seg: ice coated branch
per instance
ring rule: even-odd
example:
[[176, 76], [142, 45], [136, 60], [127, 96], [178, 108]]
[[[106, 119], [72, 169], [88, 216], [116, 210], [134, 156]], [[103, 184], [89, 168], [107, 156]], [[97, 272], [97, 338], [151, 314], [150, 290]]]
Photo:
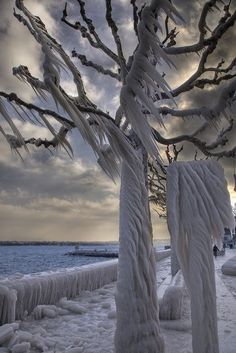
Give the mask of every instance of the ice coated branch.
[[118, 55], [117, 55], [109, 48], [103, 43], [99, 36], [91, 19], [88, 19], [86, 15], [85, 14], [85, 6], [84, 8], [85, 3], [83, 1], [79, 1], [79, 3], [83, 20], [84, 20], [88, 27], [88, 30], [86, 27], [82, 26], [80, 22], [78, 20], [77, 22], [73, 23], [67, 20], [67, 15], [68, 17], [67, 9], [65, 12], [66, 6], [63, 12], [63, 15], [61, 19], [63, 22], [72, 28], [81, 32], [82, 37], [87, 39], [90, 45], [94, 48], [102, 50], [102, 51], [118, 65], [120, 65], [120, 61]]
[[[48, 109], [44, 109], [34, 104], [25, 102], [25, 101], [20, 98], [14, 93], [10, 93], [10, 94], [0, 91], [0, 96], [6, 98], [8, 102], [15, 102], [17, 106], [22, 106], [29, 110], [30, 111], [34, 111], [44, 115], [46, 115], [54, 117], [57, 121], [63, 125], [68, 126], [71, 128], [75, 128], [75, 124], [72, 121], [67, 118], [66, 118], [53, 110]], [[103, 112], [102, 110], [91, 107], [85, 106], [78, 104], [77, 105], [78, 109], [85, 113], [91, 113], [105, 118], [110, 121], [110, 122], [115, 124], [115, 120], [107, 113]]]
[[[206, 68], [205, 65], [209, 57], [214, 51], [217, 47], [215, 42], [213, 40], [212, 43], [206, 48], [201, 57], [199, 63], [198, 67], [195, 73], [177, 88], [172, 91], [172, 95], [175, 97], [182, 93], [190, 90], [194, 88], [194, 87], [203, 88], [208, 84], [213, 85], [219, 85], [222, 81], [227, 80], [234, 78], [236, 74], [226, 74], [233, 69], [236, 63], [236, 58], [234, 58], [228, 67], [224, 69], [220, 68], [223, 63], [222, 61], [218, 64], [216, 68]], [[202, 74], [209, 71], [217, 73], [212, 79], [207, 78], [199, 79]], [[225, 75], [218, 77], [218, 75], [224, 73]]]
[[[167, 146], [185, 142], [189, 142], [196, 146], [198, 150], [200, 150], [205, 156], [210, 157], [217, 157], [218, 159], [224, 157], [235, 157], [236, 146], [229, 150], [220, 151], [214, 152], [213, 150], [219, 147], [225, 146], [229, 140], [226, 136], [228, 132], [232, 130], [234, 121], [235, 120], [231, 119], [228, 127], [221, 131], [217, 139], [213, 142], [208, 144], [200, 139], [196, 137], [199, 133], [204, 131], [209, 125], [205, 123], [199, 128], [191, 134], [180, 135], [175, 137], [169, 138], [164, 138], [157, 130], [153, 129], [153, 135], [157, 142], [163, 145], [167, 145]], [[178, 152], [174, 148], [174, 152]]]
[[136, 36], [138, 37], [138, 32], [137, 28], [139, 19], [138, 12], [138, 8], [136, 4], [136, 0], [130, 0], [130, 4], [132, 5], [133, 9], [133, 25]]
[[111, 30], [117, 49], [118, 56], [120, 64], [121, 71], [121, 75], [123, 82], [125, 78], [125, 77], [127, 73], [126, 61], [124, 56], [121, 41], [118, 32], [118, 28], [115, 22], [112, 17], [112, 11], [111, 0], [106, 0], [106, 17], [107, 23]]
[[100, 65], [97, 64], [90, 60], [89, 61], [85, 55], [78, 54], [75, 49], [72, 52], [72, 57], [76, 57], [80, 60], [81, 64], [88, 67], [92, 67], [94, 69], [99, 73], [110, 76], [111, 78], [115, 78], [116, 80], [121, 81], [121, 78], [119, 74], [112, 71], [108, 69], [106, 69]]
[[206, 23], [207, 16], [214, 6], [218, 9], [216, 3], [221, 1], [215, 0], [211, 0], [204, 5], [198, 26], [200, 34], [198, 42], [192, 45], [177, 47], [164, 48], [165, 52], [171, 55], [183, 54], [190, 53], [197, 53], [213, 42], [217, 44], [219, 40], [226, 32], [230, 27], [234, 25], [236, 18], [236, 11], [230, 16], [229, 9], [229, 5], [224, 6], [225, 15], [220, 19], [218, 24], [212, 32], [211, 30], [211, 36], [205, 38], [207, 32], [205, 31], [210, 29]]
[[225, 109], [234, 103], [234, 97], [236, 90], [236, 79], [234, 79], [223, 89], [221, 93], [215, 106], [209, 107], [209, 108], [204, 106], [199, 108], [181, 109], [183, 110], [173, 109], [166, 106], [159, 107], [159, 112], [163, 115], [169, 114], [178, 117], [189, 117], [196, 116], [205, 118], [210, 123], [214, 124], [214, 120], [217, 124], [217, 118], [218, 120], [222, 113], [228, 120], [228, 116], [225, 111]]

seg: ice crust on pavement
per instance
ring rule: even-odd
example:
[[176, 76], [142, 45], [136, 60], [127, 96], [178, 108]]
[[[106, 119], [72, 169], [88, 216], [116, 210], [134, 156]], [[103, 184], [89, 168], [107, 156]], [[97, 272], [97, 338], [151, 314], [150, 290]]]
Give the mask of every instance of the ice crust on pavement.
[[[81, 314], [70, 312], [62, 311], [61, 306], [57, 304], [46, 306], [49, 309], [55, 310], [55, 306], [59, 310], [57, 314], [53, 319], [45, 316], [40, 319], [35, 320], [33, 312], [21, 322], [0, 326], [0, 332], [5, 327], [12, 327], [13, 331], [13, 335], [9, 340], [4, 343], [0, 344], [0, 353], [10, 353], [12, 348], [16, 345], [26, 342], [30, 343], [30, 353], [46, 352], [51, 353], [114, 353], [114, 346], [113, 341], [116, 322], [115, 315], [115, 283], [109, 283], [102, 287], [93, 291], [84, 291], [77, 297], [72, 300], [76, 305], [86, 308], [86, 312]], [[218, 319], [220, 349], [220, 353], [235, 353], [236, 341], [235, 333], [236, 331], [236, 314], [234, 309], [236, 304], [236, 283], [230, 281], [232, 277], [223, 275], [221, 271], [221, 267], [224, 262], [231, 257], [236, 256], [236, 250], [228, 250], [225, 257], [219, 257], [215, 260], [216, 272]], [[184, 290], [181, 320], [161, 321], [161, 329], [164, 336], [166, 353], [192, 353], [191, 341], [190, 301], [186, 291]], [[159, 288], [170, 274], [170, 258], [167, 258], [157, 263], [157, 284]], [[27, 352], [27, 346], [25, 346], [25, 352]], [[23, 348], [24, 346], [16, 346]]]

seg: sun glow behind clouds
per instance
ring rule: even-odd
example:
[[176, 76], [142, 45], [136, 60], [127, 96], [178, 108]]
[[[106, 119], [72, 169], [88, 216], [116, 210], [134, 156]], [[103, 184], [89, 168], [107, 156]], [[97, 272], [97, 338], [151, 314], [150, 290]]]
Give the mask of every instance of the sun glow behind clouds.
[[[0, 136], [1, 154], [0, 158], [1, 176], [0, 212], [1, 234], [4, 239], [65, 240], [118, 240], [118, 208], [119, 186], [113, 184], [96, 166], [86, 159], [88, 146], [81, 144], [77, 133], [78, 146], [75, 150], [75, 162], [68, 159], [61, 150], [55, 152], [53, 158], [42, 149], [32, 152], [27, 158], [24, 165], [12, 157], [8, 147]], [[2, 72], [1, 83], [2, 89], [8, 88], [10, 92], [14, 90], [30, 102], [34, 97], [33, 90], [11, 78], [11, 66], [23, 64], [28, 66], [33, 75], [40, 77], [41, 73], [40, 67], [42, 58], [39, 46], [28, 33], [26, 28], [17, 22], [12, 15], [13, 0], [4, 4], [10, 4], [7, 13], [1, 13], [8, 22], [8, 30], [1, 45], [5, 49], [0, 54]], [[31, 11], [42, 18], [51, 34], [60, 37], [60, 41], [65, 42], [69, 55], [74, 45], [83, 52], [86, 46], [86, 41], [79, 41], [78, 33], [68, 29], [59, 19], [64, 5], [63, 1], [52, 0], [48, 1], [24, 0]], [[112, 114], [119, 103], [119, 82], [105, 83], [105, 79], [96, 84], [96, 71], [85, 72], [85, 84], [89, 97]], [[127, 42], [125, 49], [128, 53], [135, 48], [135, 37], [132, 30], [133, 24], [130, 17], [132, 13], [130, 8], [130, 13], [122, 17], [119, 24], [123, 42]], [[188, 65], [183, 66], [184, 56], [177, 65], [180, 71], [176, 71], [172, 77], [172, 85], [175, 86], [188, 77], [196, 70], [198, 58], [197, 54]], [[153, 218], [154, 238], [167, 238], [168, 234], [165, 221], [160, 219], [153, 211]], [[19, 121], [23, 128], [24, 136], [50, 138], [50, 134], [46, 129], [38, 128], [28, 123], [24, 126]], [[63, 77], [63, 86], [69, 94], [76, 96], [77, 92], [73, 81]], [[197, 39], [192, 31], [182, 28], [181, 32], [182, 40], [181, 44], [185, 44], [187, 40]], [[104, 32], [104, 19], [102, 9], [98, 16], [103, 22], [97, 24], [105, 39], [111, 38], [109, 28]], [[88, 49], [88, 59], [100, 62], [100, 52]], [[166, 126], [175, 134], [180, 131], [174, 121]], [[186, 99], [181, 101], [181, 108], [190, 107], [192, 102]], [[230, 189], [232, 204], [236, 203], [236, 195], [231, 184]], [[123, 10], [130, 5], [130, 0], [120, 0]], [[91, 8], [95, 8], [93, 0], [87, 0], [86, 5], [92, 4]], [[118, 67], [103, 64], [116, 72]], [[77, 38], [77, 42], [72, 42], [73, 38]], [[82, 161], [82, 154], [86, 155]], [[79, 65], [76, 59], [74, 64]]]

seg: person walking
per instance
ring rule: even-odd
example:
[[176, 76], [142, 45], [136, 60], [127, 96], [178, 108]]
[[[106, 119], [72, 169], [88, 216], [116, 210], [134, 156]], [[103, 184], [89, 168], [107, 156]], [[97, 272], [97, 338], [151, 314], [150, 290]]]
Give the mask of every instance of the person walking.
[[217, 246], [215, 244], [213, 247], [213, 254], [215, 258], [216, 258], [219, 250]]

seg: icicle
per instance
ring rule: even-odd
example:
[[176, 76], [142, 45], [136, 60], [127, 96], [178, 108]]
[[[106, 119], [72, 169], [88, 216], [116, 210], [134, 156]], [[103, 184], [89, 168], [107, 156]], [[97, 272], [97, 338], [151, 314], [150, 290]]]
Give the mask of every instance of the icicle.
[[234, 181], [234, 190], [236, 193], [236, 155], [234, 158], [234, 175], [233, 173]]
[[[158, 154], [157, 146], [155, 142], [148, 122], [140, 108], [143, 105], [154, 115], [159, 123], [163, 125], [162, 118], [158, 112], [158, 110], [153, 103], [150, 92], [155, 91], [161, 98], [161, 93], [160, 89], [166, 94], [168, 98], [173, 99], [170, 93], [170, 87], [162, 76], [158, 73], [153, 65], [153, 55], [156, 63], [162, 60], [173, 68], [173, 64], [160, 45], [160, 41], [158, 37], [155, 28], [159, 27], [157, 12], [162, 8], [170, 18], [174, 19], [174, 17], [183, 20], [174, 7], [166, 0], [157, 1], [153, 0], [150, 6], [146, 6], [142, 12], [142, 18], [138, 25], [138, 30], [140, 43], [134, 57], [131, 68], [126, 78], [126, 84], [122, 89], [120, 95], [120, 100], [123, 111], [127, 119], [149, 153], [155, 159]], [[140, 100], [140, 105], [136, 102]]]
[[30, 314], [38, 305], [46, 304], [55, 304], [62, 298], [73, 298], [79, 295], [82, 291], [89, 290], [94, 290], [117, 279], [117, 260], [111, 260], [100, 264], [83, 266], [83, 267], [60, 270], [53, 273], [49, 273], [45, 272], [33, 275], [29, 277], [24, 277], [16, 281], [9, 279], [4, 281], [4, 285], [0, 285], [0, 324], [23, 319], [26, 311]]
[[7, 122], [11, 128], [14, 134], [15, 134], [19, 141], [22, 145], [28, 151], [27, 147], [24, 141], [24, 139], [19, 131], [15, 125], [12, 119], [9, 115], [6, 109], [5, 110], [4, 102], [3, 104], [1, 97], [0, 100], [0, 113]]

